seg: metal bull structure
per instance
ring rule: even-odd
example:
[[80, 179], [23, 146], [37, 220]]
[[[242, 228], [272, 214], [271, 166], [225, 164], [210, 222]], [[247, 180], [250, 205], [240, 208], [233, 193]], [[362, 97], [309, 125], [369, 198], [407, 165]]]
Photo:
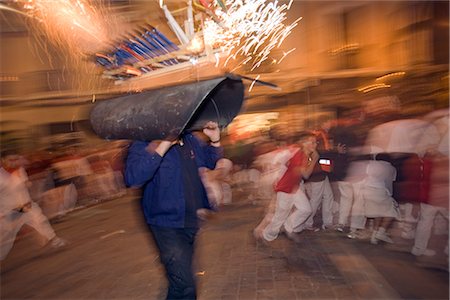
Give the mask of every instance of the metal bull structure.
[[95, 105], [90, 114], [90, 121], [93, 129], [97, 135], [105, 139], [124, 139], [148, 141], [162, 139], [174, 139], [185, 130], [200, 130], [207, 121], [216, 121], [221, 128], [227, 126], [239, 112], [242, 106], [244, 98], [244, 86], [240, 77], [227, 76], [145, 91], [137, 94], [127, 95], [112, 99], [99, 102]]

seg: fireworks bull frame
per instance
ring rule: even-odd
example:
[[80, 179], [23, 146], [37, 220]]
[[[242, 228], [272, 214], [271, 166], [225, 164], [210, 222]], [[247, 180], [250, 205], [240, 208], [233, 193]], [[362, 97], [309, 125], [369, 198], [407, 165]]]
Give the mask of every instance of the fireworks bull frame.
[[240, 111], [244, 97], [244, 87], [241, 78], [228, 75], [223, 77], [189, 83], [150, 90], [137, 94], [123, 96], [116, 98], [99, 102], [95, 105], [90, 114], [90, 121], [93, 129], [97, 135], [105, 139], [123, 139], [149, 141], [160, 139], [174, 139], [186, 129], [191, 130], [201, 129], [207, 120], [216, 121], [221, 128], [226, 127]]

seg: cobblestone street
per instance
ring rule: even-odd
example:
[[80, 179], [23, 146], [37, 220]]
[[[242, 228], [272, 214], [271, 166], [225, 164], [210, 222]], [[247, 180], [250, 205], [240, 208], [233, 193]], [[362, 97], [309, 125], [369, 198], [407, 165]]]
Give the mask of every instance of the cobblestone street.
[[[419, 267], [414, 256], [408, 253], [389, 250], [383, 246], [348, 239], [341, 233], [331, 231], [309, 232], [302, 233], [300, 243], [294, 243], [283, 235], [268, 245], [258, 243], [253, 239], [252, 231], [263, 216], [265, 207], [261, 202], [237, 201], [223, 209], [203, 226], [198, 240], [197, 269], [200, 299], [418, 299], [448, 299], [448, 272]], [[57, 234], [71, 242], [64, 250], [55, 251], [39, 247], [32, 233], [22, 235], [2, 265], [1, 276], [1, 299], [164, 299], [166, 282], [156, 249], [144, 223], [136, 195], [129, 195], [125, 197], [73, 212], [54, 225]]]

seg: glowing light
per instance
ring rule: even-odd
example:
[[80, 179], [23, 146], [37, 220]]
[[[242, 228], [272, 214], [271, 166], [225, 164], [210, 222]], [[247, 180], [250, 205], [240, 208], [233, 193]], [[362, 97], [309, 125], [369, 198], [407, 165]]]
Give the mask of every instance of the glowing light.
[[202, 38], [201, 38], [197, 35], [192, 39], [186, 49], [190, 52], [194, 53], [195, 54], [201, 53], [204, 49], [205, 48], [204, 45]]
[[19, 77], [17, 76], [0, 76], [0, 82], [4, 82], [19, 81]]
[[346, 52], [350, 52], [355, 51], [359, 49], [359, 44], [357, 43], [351, 43], [353, 44], [348, 44], [332, 50], [330, 50], [330, 53], [333, 55], [335, 55]]
[[36, 29], [40, 30], [47, 37], [58, 46], [62, 46], [76, 52], [78, 54], [83, 54], [95, 52], [95, 49], [99, 49], [106, 46], [108, 40], [108, 36], [106, 22], [107, 18], [87, 0], [19, 0], [16, 4], [21, 5], [27, 15], [34, 18], [39, 21]]
[[358, 89], [358, 91], [365, 93], [378, 89], [385, 88], [389, 88], [392, 86], [384, 83], [379, 83], [381, 84], [372, 84]]
[[190, 58], [189, 62], [190, 61], [192, 65], [196, 65], [198, 61], [199, 60], [195, 57], [194, 57]]
[[379, 77], [374, 80], [379, 81], [381, 81], [392, 78], [393, 77], [398, 77], [402, 76], [406, 74], [405, 72], [393, 72], [395, 73], [390, 73]]
[[[271, 52], [274, 48], [279, 48], [285, 39], [298, 24], [301, 18], [299, 18], [289, 25], [282, 24], [286, 19], [286, 12], [290, 7], [293, 1], [290, 1], [288, 5], [284, 4], [279, 6], [277, 1], [268, 3], [264, 0], [247, 0], [235, 1], [229, 0], [225, 2], [228, 10], [224, 11], [219, 7], [212, 13], [216, 18], [211, 18], [205, 21], [203, 31], [205, 43], [209, 45], [214, 49], [220, 49], [229, 55], [225, 65], [231, 60], [236, 60], [239, 55], [245, 57], [245, 63], [240, 62], [242, 65], [251, 61], [251, 70], [253, 70], [261, 65], [264, 61], [268, 59]], [[279, 63], [282, 59], [277, 60]]]

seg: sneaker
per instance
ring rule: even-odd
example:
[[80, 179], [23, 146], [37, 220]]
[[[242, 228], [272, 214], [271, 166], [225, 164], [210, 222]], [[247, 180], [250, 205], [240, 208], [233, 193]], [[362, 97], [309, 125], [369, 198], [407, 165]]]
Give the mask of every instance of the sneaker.
[[351, 230], [347, 235], [348, 238], [352, 239], [367, 240], [371, 238], [371, 233], [369, 230], [363, 229], [358, 229], [354, 230]]
[[309, 231], [317, 232], [320, 231], [320, 228], [312, 226], [307, 227], [305, 229]]
[[342, 232], [343, 233], [345, 229], [345, 225], [341, 224], [339, 224], [335, 226], [335, 230], [339, 232]]
[[50, 242], [50, 247], [54, 249], [61, 248], [67, 245], [67, 241], [58, 237], [54, 237]]
[[353, 239], [361, 239], [361, 233], [357, 230], [354, 230], [350, 231], [347, 235], [348, 238]]
[[381, 240], [387, 243], [392, 243], [390, 244], [394, 243], [393, 241], [385, 232], [375, 231], [374, 238], [378, 240]]
[[357, 232], [355, 231], [350, 231], [347, 235], [348, 238], [352, 239], [356, 239], [357, 237]]
[[424, 251], [417, 249], [419, 248], [413, 247], [411, 251], [412, 254], [416, 256], [425, 256], [430, 257], [436, 255], [436, 251], [435, 251], [431, 249], [425, 249]]

